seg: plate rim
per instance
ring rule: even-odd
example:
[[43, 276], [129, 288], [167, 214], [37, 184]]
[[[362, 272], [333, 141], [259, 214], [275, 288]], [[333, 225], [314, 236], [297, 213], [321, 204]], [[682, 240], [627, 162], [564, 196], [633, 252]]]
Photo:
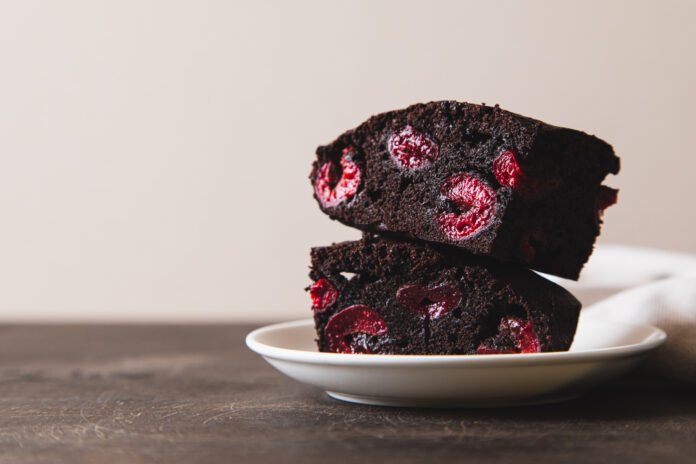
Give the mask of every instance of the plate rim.
[[662, 329], [648, 324], [619, 321], [607, 318], [593, 317], [586, 319], [605, 323], [644, 329], [650, 332], [642, 342], [573, 352], [568, 351], [541, 353], [480, 355], [482, 356], [460, 355], [421, 355], [349, 354], [320, 352], [278, 347], [261, 342], [257, 338], [269, 332], [306, 326], [313, 327], [314, 323], [312, 317], [266, 325], [253, 330], [245, 337], [246, 346], [252, 351], [266, 358], [286, 361], [329, 365], [350, 366], [426, 366], [469, 365], [480, 367], [486, 366], [537, 365], [576, 363], [589, 362], [642, 355], [662, 345], [667, 339], [667, 335]]

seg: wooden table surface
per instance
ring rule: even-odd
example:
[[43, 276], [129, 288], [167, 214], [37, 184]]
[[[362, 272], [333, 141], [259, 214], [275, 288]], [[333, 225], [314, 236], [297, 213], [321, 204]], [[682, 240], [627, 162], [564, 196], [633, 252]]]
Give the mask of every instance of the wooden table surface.
[[494, 462], [536, 463], [550, 462], [663, 463], [696, 462], [696, 398], [693, 391], [599, 390], [579, 400], [556, 405], [500, 410], [421, 410], [357, 406], [333, 401], [322, 392], [288, 380], [243, 346], [243, 338], [252, 326], [4, 326], [0, 327], [0, 463], [26, 463], [331, 463]]

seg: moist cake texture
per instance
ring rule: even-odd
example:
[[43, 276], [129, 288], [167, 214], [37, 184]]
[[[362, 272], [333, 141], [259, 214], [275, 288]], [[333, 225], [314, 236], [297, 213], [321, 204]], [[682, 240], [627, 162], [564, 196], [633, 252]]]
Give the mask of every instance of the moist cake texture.
[[553, 126], [494, 107], [449, 101], [438, 101], [375, 115], [356, 128], [345, 132], [329, 145], [319, 147], [310, 177], [319, 207], [331, 218], [368, 232], [444, 244], [477, 255], [486, 256], [505, 263], [512, 263], [575, 280], [591, 252], [600, 231], [602, 212], [617, 200], [617, 191], [602, 184], [606, 176], [619, 172], [619, 160], [609, 144], [583, 132]]
[[545, 352], [567, 350], [573, 339], [581, 304], [563, 288], [522, 267], [501, 264], [456, 250], [452, 251], [438, 245], [366, 235], [360, 240], [311, 249], [311, 276], [313, 283], [309, 288], [320, 351], [346, 353], [413, 354], [477, 354]]

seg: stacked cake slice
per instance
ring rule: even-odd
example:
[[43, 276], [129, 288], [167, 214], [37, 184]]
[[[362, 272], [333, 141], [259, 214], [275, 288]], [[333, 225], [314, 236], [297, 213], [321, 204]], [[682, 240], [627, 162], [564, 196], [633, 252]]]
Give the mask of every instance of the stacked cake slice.
[[552, 126], [493, 107], [448, 101], [423, 104], [374, 116], [355, 129], [346, 132], [330, 145], [319, 147], [310, 178], [319, 207], [332, 218], [365, 231], [363, 240], [312, 249], [311, 294], [320, 351], [351, 353], [436, 354], [472, 354], [513, 353], [568, 350], [573, 338], [581, 305], [570, 293], [528, 269], [576, 280], [598, 237], [603, 210], [616, 202], [617, 191], [601, 184], [607, 175], [619, 172], [619, 161], [609, 144], [582, 132]]

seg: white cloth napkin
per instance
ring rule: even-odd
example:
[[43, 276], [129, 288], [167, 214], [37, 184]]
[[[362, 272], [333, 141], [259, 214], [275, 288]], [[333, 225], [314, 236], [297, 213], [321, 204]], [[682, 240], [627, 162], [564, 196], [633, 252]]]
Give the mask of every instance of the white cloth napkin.
[[[670, 385], [696, 385], [696, 255], [678, 253], [651, 249], [612, 245], [604, 245], [597, 248], [583, 271], [578, 282], [555, 279], [585, 303], [592, 303], [583, 310], [585, 315], [603, 317], [630, 322], [645, 323], [659, 327], [667, 333], [668, 338], [664, 346], [651, 356], [630, 378], [630, 382], [637, 385], [665, 386]], [[598, 294], [606, 297], [595, 302]]]

